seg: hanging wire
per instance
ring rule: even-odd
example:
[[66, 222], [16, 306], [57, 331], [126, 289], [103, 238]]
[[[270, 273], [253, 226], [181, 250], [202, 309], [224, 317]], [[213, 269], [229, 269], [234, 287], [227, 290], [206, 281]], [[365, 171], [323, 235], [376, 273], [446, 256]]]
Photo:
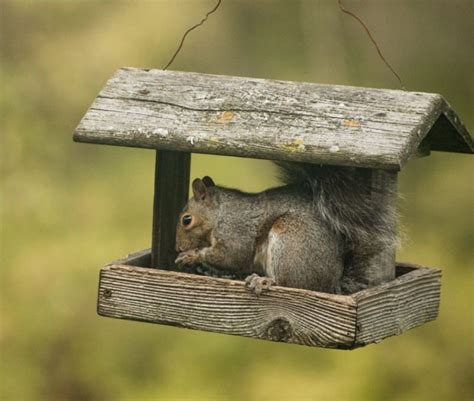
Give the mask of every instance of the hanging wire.
[[390, 64], [383, 55], [378, 45], [365, 23], [356, 15], [350, 11], [345, 8], [342, 3], [342, 0], [338, 0], [339, 7], [341, 11], [351, 16], [359, 22], [362, 26], [375, 47], [377, 51], [380, 58], [390, 70], [397, 79], [402, 89], [406, 90], [402, 82], [401, 78]]
[[[386, 59], [383, 54], [379, 46], [365, 23], [355, 14], [344, 7], [342, 0], [338, 0], [338, 4], [341, 11], [346, 14], [352, 17], [363, 27], [369, 38], [373, 44], [380, 58], [389, 69], [399, 82], [400, 87], [404, 90], [406, 90], [403, 84], [402, 80], [400, 76]], [[202, 25], [206, 22], [210, 15], [217, 11], [217, 10], [221, 4], [222, 0], [218, 0], [214, 8], [207, 12], [203, 19], [198, 23], [186, 30], [182, 37], [177, 49], [169, 61], [163, 69], [163, 70], [167, 70], [171, 64], [172, 64], [182, 48], [185, 40], [188, 34], [195, 29]]]
[[219, 7], [221, 3], [222, 0], [218, 0], [217, 3], [213, 9], [209, 11], [201, 21], [190, 28], [183, 34], [182, 38], [178, 47], [174, 54], [171, 58], [167, 65], [163, 68], [163, 70], [167, 70], [168, 68], [173, 62], [180, 51], [188, 34], [192, 31], [200, 26], [207, 20], [209, 16], [215, 12]]

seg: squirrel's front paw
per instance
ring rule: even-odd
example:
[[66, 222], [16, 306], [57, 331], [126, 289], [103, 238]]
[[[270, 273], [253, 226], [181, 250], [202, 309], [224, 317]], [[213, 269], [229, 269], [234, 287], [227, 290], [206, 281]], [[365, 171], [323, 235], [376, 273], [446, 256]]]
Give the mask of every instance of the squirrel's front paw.
[[175, 264], [179, 267], [193, 266], [199, 262], [199, 250], [197, 249], [193, 249], [183, 252], [181, 252], [175, 260]]
[[262, 277], [254, 273], [245, 279], [245, 285], [248, 290], [258, 296], [265, 290], [268, 290], [271, 286], [275, 284], [274, 278], [266, 277]]

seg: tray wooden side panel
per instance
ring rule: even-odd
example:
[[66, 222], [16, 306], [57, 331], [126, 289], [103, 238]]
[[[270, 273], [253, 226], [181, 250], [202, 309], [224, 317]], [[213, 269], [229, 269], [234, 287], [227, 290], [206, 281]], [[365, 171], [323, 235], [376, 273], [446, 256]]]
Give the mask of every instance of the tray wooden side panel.
[[438, 315], [440, 299], [441, 273], [440, 269], [426, 268], [413, 265], [398, 264], [399, 270], [413, 268], [413, 270], [387, 283], [357, 293], [352, 296], [357, 303], [357, 327], [355, 347], [361, 346], [371, 343], [378, 342], [387, 337], [400, 334], [410, 329], [435, 319]]
[[306, 345], [333, 348], [351, 348], [355, 341], [356, 313], [356, 305], [352, 297], [275, 286], [263, 295], [258, 297], [248, 292], [245, 288], [244, 282], [175, 272], [116, 264], [103, 267], [100, 274], [98, 305], [98, 313], [103, 316], [149, 322], [276, 341]]
[[291, 343], [330, 348], [353, 349], [372, 343], [377, 343], [390, 336], [396, 335], [436, 318], [439, 311], [441, 270], [408, 264], [397, 263], [397, 278], [384, 284], [347, 296], [327, 294], [312, 291], [275, 286], [259, 297], [248, 292], [242, 281], [223, 279], [149, 268], [151, 261], [150, 250], [144, 250], [113, 262], [101, 270], [99, 286], [98, 313], [103, 316], [141, 321]]

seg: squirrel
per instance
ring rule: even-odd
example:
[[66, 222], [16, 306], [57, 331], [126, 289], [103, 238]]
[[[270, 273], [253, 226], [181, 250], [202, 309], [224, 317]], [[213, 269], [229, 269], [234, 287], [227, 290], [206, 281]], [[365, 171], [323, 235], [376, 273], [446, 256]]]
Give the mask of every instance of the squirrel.
[[375, 266], [371, 266], [371, 260], [397, 243], [397, 236], [393, 229], [397, 217], [391, 209], [371, 200], [368, 171], [360, 168], [288, 162], [275, 162], [279, 168], [285, 185], [256, 193], [248, 193], [215, 185], [211, 177], [197, 178], [192, 182], [193, 197], [189, 200], [179, 217], [176, 230], [176, 249], [179, 253], [175, 263], [180, 268], [199, 265], [234, 273], [246, 278], [246, 287], [257, 295], [273, 285], [292, 287], [332, 293], [350, 294], [378, 283]]

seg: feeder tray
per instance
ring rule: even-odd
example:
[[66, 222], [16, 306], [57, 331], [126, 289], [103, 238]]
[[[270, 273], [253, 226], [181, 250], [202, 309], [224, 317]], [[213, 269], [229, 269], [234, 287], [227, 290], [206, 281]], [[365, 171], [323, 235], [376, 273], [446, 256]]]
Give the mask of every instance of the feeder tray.
[[74, 134], [74, 141], [157, 149], [152, 248], [107, 265], [100, 272], [98, 311], [100, 315], [291, 343], [332, 348], [351, 349], [379, 341], [435, 319], [438, 315], [441, 270], [395, 262], [395, 248], [385, 251], [372, 261], [382, 283], [351, 295], [339, 295], [275, 286], [258, 296], [247, 291], [243, 281], [209, 277], [172, 271], [176, 253], [174, 249], [176, 219], [188, 198], [190, 158], [192, 152], [356, 167], [362, 169], [369, 182], [371, 199], [387, 208], [395, 208], [397, 173], [411, 158], [429, 155], [431, 150], [473, 153], [472, 138], [457, 115], [441, 95], [426, 93], [278, 81], [169, 71], [122, 68], [109, 80], [81, 121]]
[[396, 270], [397, 278], [387, 283], [347, 296], [329, 294], [306, 290], [274, 286], [258, 297], [248, 291], [243, 281], [224, 279], [150, 268], [151, 250], [145, 250], [105, 266], [100, 273], [98, 313], [103, 316], [155, 323], [289, 343], [330, 348], [351, 349], [378, 342], [387, 337], [398, 334], [437, 318], [439, 305], [441, 270], [407, 264], [397, 264]]

